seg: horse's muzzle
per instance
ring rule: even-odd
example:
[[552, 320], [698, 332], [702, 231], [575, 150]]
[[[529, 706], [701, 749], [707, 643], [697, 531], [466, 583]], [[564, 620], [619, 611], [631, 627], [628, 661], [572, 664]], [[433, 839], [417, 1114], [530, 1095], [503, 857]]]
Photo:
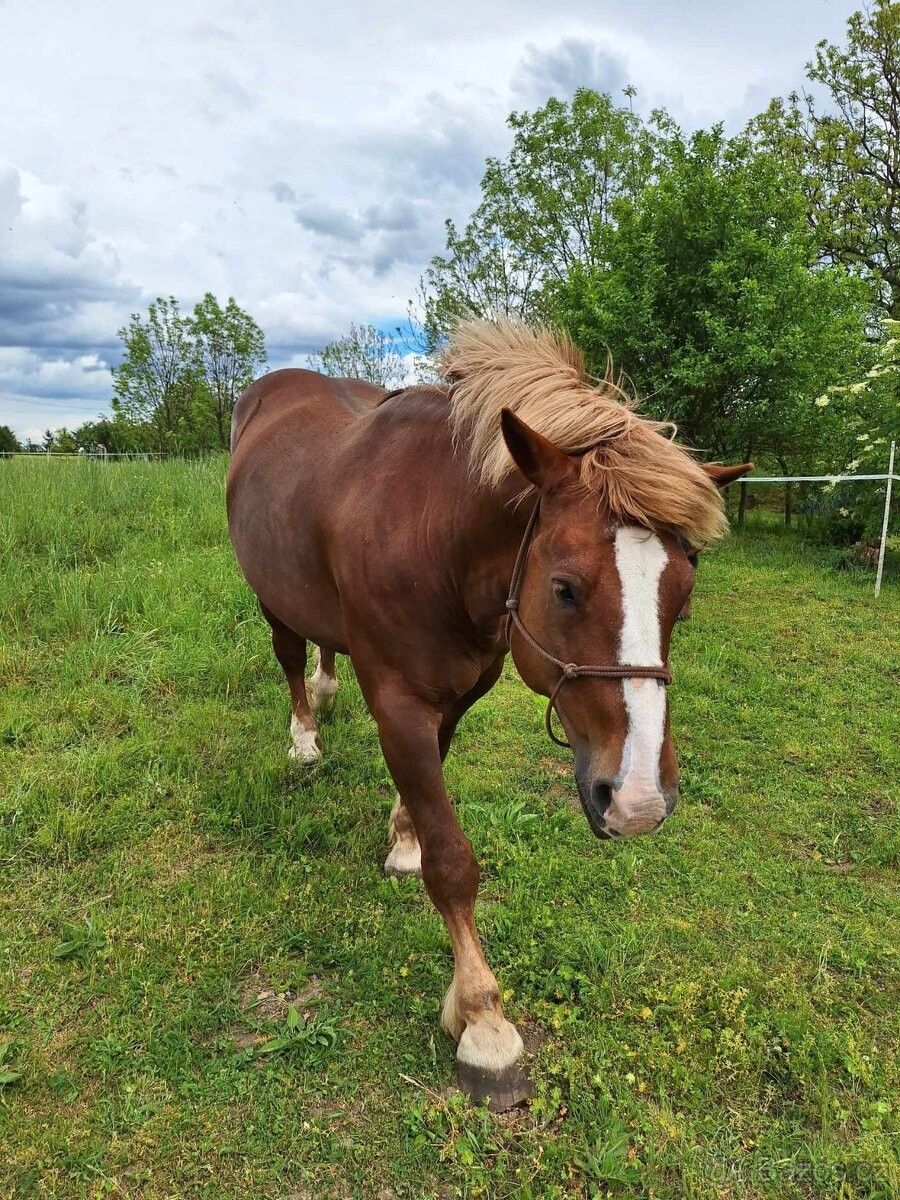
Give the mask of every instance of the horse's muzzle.
[[576, 770], [576, 779], [582, 808], [592, 830], [597, 837], [604, 839], [634, 836], [653, 832], [661, 826], [674, 809], [678, 794], [677, 787], [665, 791], [652, 798], [653, 802], [641, 805], [638, 811], [622, 813], [616, 811], [616, 793], [611, 780], [584, 781]]

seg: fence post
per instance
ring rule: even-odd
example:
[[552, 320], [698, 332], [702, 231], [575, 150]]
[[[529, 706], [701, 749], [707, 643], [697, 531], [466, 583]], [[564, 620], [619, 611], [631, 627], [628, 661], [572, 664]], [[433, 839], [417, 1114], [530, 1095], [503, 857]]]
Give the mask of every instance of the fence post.
[[890, 450], [884, 512], [881, 535], [875, 586], [875, 597], [879, 596], [881, 587], [885, 554], [889, 522], [896, 442], [892, 441]]

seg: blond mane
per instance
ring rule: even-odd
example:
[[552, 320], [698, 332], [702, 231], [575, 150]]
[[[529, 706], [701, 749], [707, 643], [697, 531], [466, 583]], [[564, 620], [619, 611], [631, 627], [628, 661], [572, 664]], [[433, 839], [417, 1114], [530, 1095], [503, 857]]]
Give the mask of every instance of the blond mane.
[[443, 370], [451, 384], [450, 402], [454, 438], [468, 455], [471, 468], [485, 486], [496, 488], [516, 469], [500, 433], [500, 411], [506, 406], [528, 425], [570, 454], [580, 456], [580, 479], [618, 519], [632, 521], [645, 527], [670, 529], [698, 546], [716, 540], [727, 528], [720, 493], [689, 451], [673, 442], [663, 431], [672, 428], [634, 412], [634, 402], [610, 376], [595, 382], [588, 378], [581, 353], [567, 337], [550, 328], [535, 328], [511, 321], [468, 320], [456, 326], [442, 360]]

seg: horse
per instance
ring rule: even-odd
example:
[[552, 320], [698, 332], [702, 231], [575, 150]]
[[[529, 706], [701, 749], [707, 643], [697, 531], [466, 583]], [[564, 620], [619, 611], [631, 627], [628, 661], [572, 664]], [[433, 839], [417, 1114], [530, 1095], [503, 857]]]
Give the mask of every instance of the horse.
[[[500, 990], [483, 952], [474, 916], [480, 869], [445, 789], [442, 766], [459, 720], [497, 682], [508, 651], [527, 687], [548, 698], [547, 725], [555, 718], [573, 752], [575, 785], [591, 830], [600, 838], [629, 837], [657, 830], [674, 810], [679, 772], [667, 711], [668, 654], [674, 622], [690, 597], [694, 572], [688, 555], [718, 539], [727, 529], [722, 502], [712, 473], [635, 407], [612, 378], [591, 380], [576, 347], [560, 332], [506, 321], [471, 320], [455, 328], [442, 361], [447, 384], [424, 384], [390, 392], [364, 381], [332, 379], [300, 368], [274, 371], [255, 382], [234, 406], [227, 503], [230, 534], [238, 561], [271, 629], [273, 650], [291, 689], [290, 756], [304, 765], [318, 762], [323, 750], [314, 715], [332, 702], [336, 689], [335, 654], [349, 655], [397, 792], [388, 821], [387, 874], [420, 876], [449, 933], [455, 968], [441, 1008], [440, 1023], [456, 1042], [457, 1076], [461, 1090], [499, 1111], [531, 1095], [520, 1034], [503, 1012]], [[317, 646], [316, 669], [307, 681], [307, 643]]]

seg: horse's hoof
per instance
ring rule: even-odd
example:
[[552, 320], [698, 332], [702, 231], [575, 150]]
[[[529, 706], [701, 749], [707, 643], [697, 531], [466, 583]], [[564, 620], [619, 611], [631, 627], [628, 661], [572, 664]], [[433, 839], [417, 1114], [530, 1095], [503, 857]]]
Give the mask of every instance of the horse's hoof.
[[457, 1076], [460, 1089], [477, 1103], [489, 1099], [489, 1107], [492, 1112], [503, 1112], [520, 1104], [534, 1096], [534, 1087], [525, 1069], [518, 1064], [513, 1064], [496, 1073], [457, 1060]]
[[315, 740], [308, 739], [299, 744], [295, 743], [291, 745], [288, 751], [288, 758], [294, 762], [307, 766], [313, 766], [322, 760], [322, 752], [321, 745], [316, 735]]
[[313, 765], [322, 759], [322, 746], [318, 731], [314, 725], [310, 728], [302, 723], [295, 715], [291, 721], [290, 731], [292, 744], [288, 752], [289, 758], [305, 765]]
[[387, 856], [383, 866], [384, 875], [401, 878], [413, 876], [422, 878], [421, 857], [421, 851], [417, 842], [411, 846], [398, 841], [391, 849]]

